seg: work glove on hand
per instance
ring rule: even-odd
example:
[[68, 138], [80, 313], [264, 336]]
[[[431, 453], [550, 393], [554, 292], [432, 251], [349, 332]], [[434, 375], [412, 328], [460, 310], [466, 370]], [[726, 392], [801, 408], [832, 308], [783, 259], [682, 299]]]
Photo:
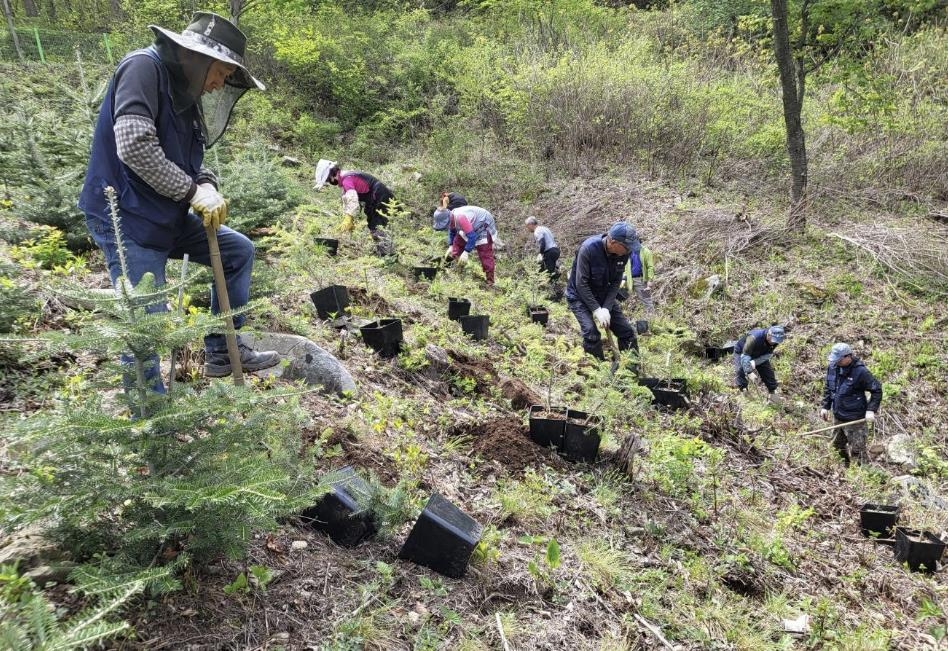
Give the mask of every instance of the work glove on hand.
[[608, 328], [610, 324], [611, 318], [610, 311], [603, 307], [595, 309], [593, 313], [594, 318], [597, 322], [602, 328]]
[[830, 412], [826, 409], [821, 409], [820, 412], [820, 418], [825, 421], [829, 422], [829, 416]]
[[538, 254], [537, 253], [536, 259], [537, 263], [543, 263], [544, 259], [544, 257], [542, 253]]
[[457, 260], [457, 266], [461, 267], [467, 264], [469, 258], [469, 254], [467, 251], [463, 251], [460, 255]]
[[337, 228], [337, 232], [343, 234], [350, 234], [354, 229], [355, 224], [352, 216], [347, 214], [343, 216], [343, 218]]
[[750, 362], [751, 372], [755, 372], [756, 370], [756, 364], [754, 360], [751, 360]]
[[226, 201], [213, 185], [209, 183], [200, 183], [197, 187], [190, 203], [192, 209], [202, 217], [204, 226], [212, 226], [215, 231], [226, 221]]
[[876, 416], [875, 417], [875, 412], [871, 411], [866, 411], [865, 418], [868, 424], [873, 424], [875, 420]]

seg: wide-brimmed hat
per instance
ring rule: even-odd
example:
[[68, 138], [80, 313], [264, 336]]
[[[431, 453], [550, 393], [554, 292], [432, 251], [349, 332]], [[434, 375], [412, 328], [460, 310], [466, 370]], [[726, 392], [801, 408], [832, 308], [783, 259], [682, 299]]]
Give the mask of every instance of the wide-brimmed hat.
[[148, 25], [158, 38], [165, 38], [186, 49], [237, 67], [234, 73], [227, 78], [226, 83], [239, 88], [265, 90], [265, 85], [252, 76], [245, 66], [246, 36], [232, 23], [224, 17], [208, 12], [196, 12], [190, 24], [179, 34], [156, 25]]

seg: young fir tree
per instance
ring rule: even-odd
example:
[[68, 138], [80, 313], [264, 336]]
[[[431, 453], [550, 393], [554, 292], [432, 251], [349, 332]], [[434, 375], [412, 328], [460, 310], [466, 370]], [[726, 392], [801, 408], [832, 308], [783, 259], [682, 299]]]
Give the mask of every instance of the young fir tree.
[[[252, 387], [235, 387], [227, 381], [214, 381], [202, 391], [179, 386], [172, 395], [159, 395], [149, 390], [142, 361], [151, 352], [165, 353], [213, 329], [220, 331], [220, 318], [182, 319], [172, 312], [146, 313], [146, 306], [166, 298], [175, 287], [157, 287], [148, 278], [133, 288], [123, 281], [114, 299], [97, 298], [101, 307], [78, 333], [57, 336], [56, 342], [77, 351], [94, 350], [110, 358], [131, 350], [137, 358], [129, 399], [132, 417], [115, 398], [118, 372], [73, 377], [51, 408], [35, 414], [18, 423], [11, 440], [19, 472], [3, 477], [2, 517], [9, 523], [41, 522], [48, 526], [48, 537], [60, 543], [80, 563], [96, 557], [96, 564], [83, 570], [86, 577], [94, 575], [102, 590], [112, 578], [121, 585], [131, 572], [172, 562], [179, 567], [220, 557], [242, 558], [252, 531], [274, 529], [279, 518], [296, 513], [312, 503], [324, 489], [316, 483], [311, 461], [302, 453], [299, 432], [306, 416], [297, 403], [298, 392], [290, 390], [263, 392]], [[122, 248], [118, 214], [112, 205], [117, 244]]]

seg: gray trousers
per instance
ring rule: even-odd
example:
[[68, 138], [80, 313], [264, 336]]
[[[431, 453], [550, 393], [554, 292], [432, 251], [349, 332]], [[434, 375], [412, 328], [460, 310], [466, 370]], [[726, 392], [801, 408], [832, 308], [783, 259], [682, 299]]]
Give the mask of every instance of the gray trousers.
[[[854, 459], [859, 463], [865, 463], [869, 461], [867, 450], [867, 430], [866, 423], [862, 422], [854, 425], [836, 428], [833, 441], [833, 445], [848, 466], [850, 459]], [[848, 422], [839, 419], [834, 416], [834, 423]]]
[[646, 315], [654, 315], [655, 311], [654, 304], [651, 293], [651, 290], [641, 276], [632, 278], [633, 284], [633, 288], [637, 296], [644, 306]]

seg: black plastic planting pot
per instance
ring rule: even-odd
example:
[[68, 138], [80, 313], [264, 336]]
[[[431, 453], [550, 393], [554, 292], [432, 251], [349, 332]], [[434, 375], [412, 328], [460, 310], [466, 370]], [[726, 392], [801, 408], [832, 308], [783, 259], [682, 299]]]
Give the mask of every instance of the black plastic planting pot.
[[311, 299], [316, 307], [318, 315], [320, 319], [328, 319], [332, 315], [340, 316], [349, 306], [349, 294], [346, 286], [333, 285], [311, 293]]
[[417, 281], [423, 279], [432, 280], [436, 277], [438, 269], [437, 267], [423, 266], [415, 266], [413, 269], [413, 273]]
[[860, 522], [863, 535], [881, 538], [890, 538], [893, 536], [895, 525], [898, 519], [900, 507], [895, 506], [867, 503], [860, 509]]
[[720, 346], [705, 346], [705, 356], [713, 361], [717, 361], [729, 355], [733, 354], [736, 341], [729, 341]]
[[365, 343], [383, 357], [394, 357], [400, 352], [403, 339], [402, 323], [400, 319], [382, 319], [375, 322], [370, 323], [360, 328], [360, 332]]
[[567, 408], [553, 407], [549, 409], [542, 405], [532, 405], [529, 412], [529, 432], [531, 440], [543, 447], [548, 447], [552, 446], [558, 449], [562, 447], [566, 424], [567, 414]]
[[569, 409], [567, 413], [567, 418], [563, 443], [563, 454], [568, 460], [576, 462], [594, 462], [597, 458], [600, 442], [600, 436], [598, 432], [598, 420], [590, 417], [586, 412]]
[[482, 530], [479, 524], [442, 496], [436, 493], [431, 497], [412, 529], [399, 554], [399, 558], [409, 560], [452, 578], [460, 578], [465, 574], [469, 560], [480, 539]]
[[549, 317], [549, 312], [545, 306], [529, 306], [528, 311], [532, 322], [545, 326], [547, 324]]
[[683, 409], [688, 407], [689, 403], [687, 393], [687, 380], [682, 378], [675, 378], [670, 380], [661, 378], [640, 378], [637, 384], [649, 388], [653, 395], [652, 403], [672, 409]]
[[644, 334], [648, 332], [649, 326], [649, 322], [646, 320], [638, 320], [635, 322], [636, 334]]
[[467, 315], [459, 318], [463, 332], [469, 335], [475, 340], [486, 340], [488, 335], [489, 319], [489, 315]]
[[895, 558], [898, 563], [907, 563], [910, 569], [914, 571], [924, 571], [930, 573], [934, 572], [942, 556], [946, 543], [930, 532], [910, 529], [903, 527], [895, 527]]
[[467, 316], [469, 313], [471, 308], [471, 304], [469, 300], [464, 298], [449, 297], [448, 312], [449, 319], [457, 321], [463, 316]]
[[318, 245], [320, 245], [326, 248], [327, 252], [330, 256], [336, 256], [338, 251], [338, 245], [339, 243], [337, 239], [329, 238], [315, 237], [314, 242]]
[[360, 509], [356, 497], [360, 494], [368, 495], [369, 486], [356, 474], [351, 466], [347, 466], [338, 471], [339, 479], [333, 482], [331, 491], [325, 494], [316, 505], [303, 512], [299, 518], [315, 528], [328, 534], [333, 541], [342, 546], [352, 547], [374, 534], [376, 530], [371, 513]]

